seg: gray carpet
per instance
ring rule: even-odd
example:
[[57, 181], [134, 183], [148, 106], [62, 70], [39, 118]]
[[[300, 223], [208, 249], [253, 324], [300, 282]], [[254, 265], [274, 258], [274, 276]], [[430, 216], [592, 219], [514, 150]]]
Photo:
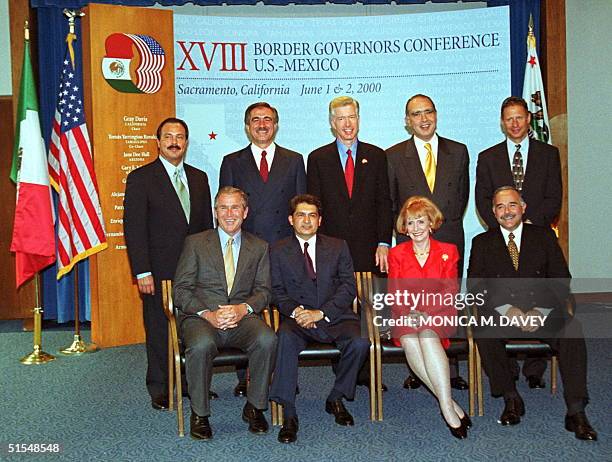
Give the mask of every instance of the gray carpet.
[[[217, 373], [213, 379], [213, 387], [221, 397], [213, 403], [211, 422], [215, 438], [209, 442], [198, 442], [177, 436], [175, 413], [152, 410], [144, 387], [145, 351], [142, 345], [106, 349], [94, 354], [77, 357], [60, 357], [49, 365], [23, 366], [17, 360], [32, 349], [32, 333], [19, 332], [17, 323], [0, 322], [0, 387], [3, 403], [0, 415], [1, 445], [0, 460], [139, 461], [235, 461], [313, 461], [496, 460], [590, 460], [612, 460], [612, 420], [610, 392], [612, 385], [612, 339], [589, 340], [589, 380], [591, 403], [587, 410], [591, 422], [599, 433], [599, 441], [594, 443], [578, 441], [563, 428], [564, 406], [562, 396], [551, 396], [550, 389], [529, 391], [523, 381], [519, 390], [525, 400], [527, 411], [522, 423], [515, 427], [503, 427], [496, 423], [504, 403], [486, 396], [485, 416], [473, 418], [474, 427], [465, 441], [454, 440], [445, 427], [433, 398], [425, 390], [407, 391], [401, 387], [407, 369], [401, 364], [385, 364], [384, 379], [390, 390], [385, 394], [385, 421], [378, 424], [368, 421], [367, 389], [359, 387], [355, 401], [347, 405], [357, 421], [354, 428], [338, 427], [324, 410], [324, 400], [333, 379], [330, 367], [301, 367], [298, 406], [301, 426], [297, 445], [282, 445], [276, 441], [277, 428], [263, 436], [250, 435], [240, 417], [244, 401], [231, 395], [236, 378], [234, 373]], [[7, 443], [60, 443], [60, 454], [7, 454]], [[49, 329], [43, 333], [43, 350], [53, 353], [73, 339], [70, 330]], [[467, 392], [455, 392], [454, 396], [467, 410]], [[188, 400], [185, 404], [187, 430], [189, 413]]]

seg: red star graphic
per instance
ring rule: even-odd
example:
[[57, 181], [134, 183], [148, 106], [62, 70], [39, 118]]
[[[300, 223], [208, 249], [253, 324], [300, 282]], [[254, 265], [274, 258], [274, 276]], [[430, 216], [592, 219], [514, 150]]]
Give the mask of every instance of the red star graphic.
[[212, 131], [212, 132], [208, 134], [209, 138], [209, 140], [216, 140], [217, 134]]
[[536, 61], [535, 57], [534, 56], [530, 56], [530, 60], [529, 58], [528, 63], [529, 64], [533, 67], [537, 64]]

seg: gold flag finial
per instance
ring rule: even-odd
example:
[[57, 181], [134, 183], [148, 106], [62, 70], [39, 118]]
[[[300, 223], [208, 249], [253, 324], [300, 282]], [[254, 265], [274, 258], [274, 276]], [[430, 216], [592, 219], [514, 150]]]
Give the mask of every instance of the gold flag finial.
[[29, 27], [29, 21], [27, 20], [25, 20], [24, 29], [24, 35], [25, 41], [29, 41], [30, 40]]
[[528, 34], [531, 36], [535, 35], [534, 34], [534, 23], [532, 14], [530, 13], [529, 21], [528, 26]]
[[530, 16], [528, 25], [527, 44], [528, 48], [531, 47], [535, 49], [536, 47], [536, 41], [534, 31], [534, 23], [532, 14], [530, 12]]
[[73, 45], [73, 41], [76, 40], [75, 27], [75, 18], [84, 16], [86, 14], [78, 10], [74, 10], [64, 9], [63, 13], [68, 19], [69, 29], [69, 33], [67, 34], [66, 41], [68, 45], [68, 48], [73, 69], [75, 68], [75, 58]]

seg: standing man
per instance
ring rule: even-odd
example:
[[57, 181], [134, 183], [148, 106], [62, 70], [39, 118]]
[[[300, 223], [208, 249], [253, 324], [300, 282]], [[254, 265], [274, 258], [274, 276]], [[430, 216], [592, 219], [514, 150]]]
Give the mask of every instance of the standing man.
[[[271, 244], [292, 234], [292, 230], [286, 219], [289, 209], [289, 201], [296, 195], [306, 193], [306, 175], [302, 155], [277, 145], [274, 141], [278, 128], [279, 117], [276, 109], [266, 102], [255, 102], [246, 109], [244, 118], [245, 130], [251, 144], [239, 151], [226, 155], [221, 164], [219, 180], [219, 187], [233, 186], [244, 191], [249, 196], [249, 213], [243, 225], [244, 229]], [[237, 369], [238, 383], [234, 389], [234, 396], [246, 396], [247, 384], [246, 369]]]
[[185, 347], [186, 373], [191, 405], [190, 434], [195, 439], [212, 439], [212, 430], [208, 418], [210, 414], [209, 392], [213, 369], [213, 360], [219, 348], [230, 347], [242, 349], [248, 355], [251, 378], [247, 393], [247, 400], [242, 413], [243, 420], [249, 424], [249, 431], [256, 434], [267, 433], [268, 425], [263, 412], [267, 407], [269, 382], [274, 363], [276, 348], [276, 335], [258, 316], [271, 300], [269, 254], [266, 242], [240, 229], [248, 214], [248, 199], [244, 191], [231, 187], [220, 188], [215, 199], [215, 214], [218, 224], [218, 229], [205, 231], [187, 238], [176, 270], [174, 290], [174, 299], [179, 311], [179, 331]]
[[387, 272], [387, 255], [391, 243], [393, 226], [386, 157], [383, 150], [375, 146], [358, 140], [359, 124], [359, 103], [351, 97], [341, 96], [332, 100], [329, 105], [329, 121], [336, 138], [333, 142], [317, 149], [309, 155], [307, 173], [308, 193], [319, 197], [326, 215], [321, 227], [321, 233], [347, 241], [356, 271]]
[[591, 426], [584, 411], [588, 398], [586, 381], [587, 371], [587, 355], [585, 342], [579, 322], [568, 313], [566, 305], [569, 294], [570, 274], [564, 256], [551, 229], [522, 222], [528, 208], [515, 187], [505, 186], [497, 189], [493, 196], [491, 209], [499, 225], [473, 238], [468, 275], [468, 288], [472, 294], [485, 296], [478, 315], [494, 317], [494, 324], [478, 329], [476, 339], [485, 370], [489, 378], [492, 394], [503, 396], [505, 405], [499, 421], [503, 425], [517, 425], [525, 411], [524, 404], [516, 388], [505, 346], [508, 338], [520, 338], [539, 339], [549, 344], [558, 353], [566, 407], [565, 428], [581, 440], [597, 440], [597, 434]]
[[[440, 241], [454, 244], [459, 252], [458, 273], [461, 278], [463, 271], [464, 240], [463, 217], [469, 197], [469, 157], [467, 147], [463, 144], [437, 135], [437, 110], [431, 98], [418, 93], [407, 100], [405, 112], [405, 124], [412, 137], [387, 149], [387, 158], [393, 214], [396, 218], [405, 201], [410, 197], [415, 195], [427, 197], [439, 208], [445, 220], [435, 234], [435, 238]], [[451, 374], [451, 387], [462, 390], [468, 389], [468, 385], [458, 372], [457, 358], [451, 358], [449, 362]], [[411, 373], [404, 383], [404, 388], [411, 389], [420, 387], [421, 381]], [[406, 236], [397, 234], [398, 243], [408, 240]]]
[[310, 342], [329, 343], [336, 345], [341, 350], [341, 356], [336, 368], [336, 378], [325, 404], [326, 412], [334, 415], [337, 424], [347, 426], [354, 425], [353, 418], [343, 404], [343, 398], [353, 400], [358, 372], [368, 354], [369, 340], [361, 336], [360, 320], [351, 307], [356, 294], [356, 288], [351, 257], [346, 242], [317, 233], [321, 220], [321, 203], [317, 197], [307, 194], [294, 197], [291, 201], [289, 220], [296, 234], [274, 244], [271, 249], [272, 286], [274, 297], [283, 318], [278, 333], [278, 346], [275, 371], [270, 394], [271, 399], [283, 405], [283, 424], [278, 436], [279, 442], [290, 443], [297, 441], [298, 419], [295, 404], [298, 373], [298, 355]]
[[152, 408], [158, 409], [168, 409], [168, 359], [167, 320], [163, 311], [161, 288], [161, 280], [173, 278], [186, 235], [212, 228], [211, 200], [207, 174], [187, 164], [184, 160], [188, 145], [189, 132], [187, 124], [181, 119], [169, 118], [160, 123], [156, 133], [159, 156], [156, 160], [131, 172], [127, 178], [124, 205], [124, 232], [132, 274], [136, 279], [143, 302], [143, 313], [146, 339], [147, 361], [146, 385], [151, 398]]
[[[559, 152], [557, 148], [528, 137], [531, 118], [526, 102], [520, 97], [507, 97], [501, 105], [501, 125], [506, 136], [506, 140], [480, 153], [478, 157], [475, 192], [477, 209], [481, 217], [490, 229], [497, 228], [498, 223], [490, 207], [494, 190], [505, 185], [514, 185], [529, 206], [523, 217], [526, 223], [547, 227], [554, 223], [560, 212], [562, 201], [562, 184]], [[524, 363], [523, 374], [527, 379], [530, 388], [541, 388], [545, 386], [542, 376], [546, 368], [546, 361], [540, 358], [527, 358]], [[512, 364], [514, 375], [518, 378], [518, 364], [513, 359]]]

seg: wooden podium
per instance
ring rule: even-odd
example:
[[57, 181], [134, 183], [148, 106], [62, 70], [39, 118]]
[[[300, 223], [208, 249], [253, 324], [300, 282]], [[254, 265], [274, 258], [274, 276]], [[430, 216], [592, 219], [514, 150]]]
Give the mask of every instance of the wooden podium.
[[92, 340], [102, 348], [144, 342], [144, 332], [141, 300], [129, 266], [123, 231], [123, 200], [127, 173], [157, 158], [156, 129], [160, 121], [175, 114], [173, 19], [171, 11], [97, 4], [91, 4], [84, 9], [85, 15], [82, 20], [83, 66], [86, 119], [90, 134], [102, 210], [109, 248], [90, 258], [92, 318], [91, 322]]

